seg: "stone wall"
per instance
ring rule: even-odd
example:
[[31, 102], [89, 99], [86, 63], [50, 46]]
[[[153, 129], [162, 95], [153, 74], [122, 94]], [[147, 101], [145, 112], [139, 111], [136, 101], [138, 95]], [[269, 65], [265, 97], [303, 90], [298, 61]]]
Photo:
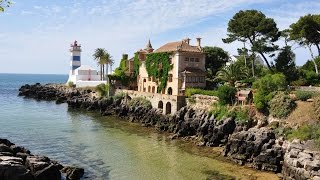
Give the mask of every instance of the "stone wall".
[[[152, 105], [153, 108], [158, 109], [162, 109], [162, 110], [163, 114], [175, 114], [176, 112], [184, 106], [186, 105], [185, 98], [184, 96], [177, 96], [164, 94], [152, 93], [135, 91], [131, 90], [127, 90], [117, 89], [115, 93], [124, 93], [131, 97], [131, 98], [138, 97], [144, 97], [150, 101]], [[170, 113], [169, 113], [168, 109], [170, 105], [171, 110]], [[162, 108], [161, 107], [161, 101], [162, 103]]]
[[209, 96], [205, 95], [195, 94], [196, 95], [192, 95], [190, 99], [189, 97], [187, 100], [187, 106], [189, 106], [195, 109], [206, 110], [210, 110], [213, 104], [219, 101], [219, 98], [215, 96]]
[[283, 179], [288, 180], [308, 180], [306, 179], [320, 180], [320, 156], [318, 151], [313, 151], [309, 150], [303, 142], [302, 144], [299, 140], [295, 140], [291, 143], [288, 142], [283, 146], [286, 151], [284, 156], [284, 160], [282, 173], [283, 175]]

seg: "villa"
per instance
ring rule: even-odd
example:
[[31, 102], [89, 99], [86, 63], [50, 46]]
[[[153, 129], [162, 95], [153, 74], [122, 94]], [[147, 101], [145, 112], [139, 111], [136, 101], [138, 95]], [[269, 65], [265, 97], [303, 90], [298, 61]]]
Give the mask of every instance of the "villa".
[[[173, 114], [186, 104], [185, 99], [185, 90], [189, 87], [195, 87], [200, 88], [206, 86], [205, 77], [206, 79], [205, 66], [205, 55], [203, 52], [201, 45], [201, 38], [196, 38], [197, 44], [191, 46], [189, 38], [179, 41], [166, 43], [158, 49], [154, 50], [149, 39], [145, 48], [136, 52], [140, 62], [139, 73], [136, 80], [137, 87], [132, 88], [136, 90], [121, 90], [135, 97], [143, 96], [150, 100], [154, 108], [162, 109], [164, 114]], [[168, 74], [168, 80], [165, 88], [158, 93], [159, 84], [158, 80], [148, 75], [145, 62], [148, 54], [157, 53], [162, 53], [166, 52], [170, 53], [170, 57], [169, 61], [172, 67]], [[130, 66], [127, 71], [127, 73], [132, 73], [133, 69], [133, 58], [127, 60], [126, 65]]]

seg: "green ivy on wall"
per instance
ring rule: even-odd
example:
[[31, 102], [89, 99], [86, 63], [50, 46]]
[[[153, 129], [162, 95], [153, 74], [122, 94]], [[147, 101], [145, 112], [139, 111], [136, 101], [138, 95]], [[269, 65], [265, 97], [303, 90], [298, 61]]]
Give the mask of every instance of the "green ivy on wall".
[[152, 53], [147, 55], [145, 63], [147, 72], [149, 77], [153, 77], [157, 79], [158, 79], [158, 86], [157, 91], [158, 93], [162, 91], [162, 90], [166, 88], [168, 79], [168, 75], [169, 71], [173, 68], [173, 65], [170, 64], [170, 57], [171, 53], [166, 52], [163, 52], [159, 53]]
[[135, 79], [139, 74], [139, 68], [141, 64], [140, 59], [139, 61], [138, 53], [135, 53], [134, 60], [134, 64], [133, 62], [134, 66], [134, 73], [133, 74]]

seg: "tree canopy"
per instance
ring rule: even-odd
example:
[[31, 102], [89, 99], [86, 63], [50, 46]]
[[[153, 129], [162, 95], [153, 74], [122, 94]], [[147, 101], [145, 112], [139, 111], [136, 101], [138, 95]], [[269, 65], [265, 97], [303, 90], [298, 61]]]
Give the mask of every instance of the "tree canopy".
[[265, 55], [265, 54], [269, 54], [273, 52], [278, 49], [278, 46], [274, 44], [278, 39], [280, 35], [279, 31], [275, 22], [272, 18], [267, 18], [262, 12], [255, 10], [244, 10], [246, 11], [241, 10], [233, 16], [233, 17], [229, 22], [227, 32], [228, 30], [227, 38], [223, 39], [223, 43], [231, 43], [235, 41], [240, 41], [244, 42], [248, 40], [251, 45], [251, 52], [258, 52], [262, 56], [268, 67], [271, 71], [271, 67]]
[[208, 74], [208, 78], [213, 79], [217, 72], [229, 61], [229, 57], [228, 53], [221, 48], [219, 47], [211, 47], [207, 46], [203, 48], [203, 50], [206, 56], [205, 61], [205, 66]]
[[4, 12], [5, 8], [9, 7], [11, 4], [11, 2], [7, 0], [0, 0], [0, 12]]
[[318, 55], [320, 56], [320, 46], [319, 48], [320, 40], [320, 14], [314, 15], [308, 14], [308, 15], [300, 17], [300, 18], [297, 22], [290, 25], [290, 38], [298, 42], [302, 45], [314, 45], [316, 46], [318, 51]]
[[296, 80], [298, 78], [297, 75], [297, 70], [295, 62], [295, 55], [292, 51], [290, 46], [285, 46], [280, 52], [275, 60], [275, 68], [278, 72], [282, 73], [286, 76], [286, 80], [289, 82]]

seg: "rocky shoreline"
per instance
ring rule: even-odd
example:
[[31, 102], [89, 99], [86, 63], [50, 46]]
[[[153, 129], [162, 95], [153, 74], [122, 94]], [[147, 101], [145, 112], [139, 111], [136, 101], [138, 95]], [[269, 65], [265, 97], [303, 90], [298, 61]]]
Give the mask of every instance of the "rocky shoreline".
[[23, 147], [15, 145], [8, 140], [0, 138], [0, 179], [3, 180], [61, 180], [62, 177], [68, 180], [78, 180], [82, 177], [84, 173], [84, 169], [76, 167], [66, 166], [62, 165], [56, 161], [51, 160], [47, 157], [43, 156], [34, 155], [27, 149]]
[[[260, 170], [269, 171], [277, 173], [281, 173], [281, 178], [286, 179], [320, 179], [320, 168], [319, 157], [316, 152], [312, 152], [305, 147], [303, 143], [291, 142], [284, 141], [283, 139], [277, 139], [272, 129], [265, 127], [256, 126], [235, 122], [235, 120], [230, 118], [219, 121], [215, 120], [214, 116], [210, 116], [205, 110], [196, 110], [190, 107], [184, 107], [172, 116], [164, 116], [159, 110], [137, 104], [133, 106], [128, 103], [132, 97], [126, 96], [118, 96], [106, 98], [97, 98], [92, 90], [88, 89], [80, 89], [70, 88], [63, 85], [49, 84], [45, 85], [37, 84], [32, 85], [24, 85], [19, 90], [19, 96], [41, 100], [52, 100], [58, 103], [68, 103], [68, 108], [83, 109], [90, 111], [98, 111], [102, 115], [106, 116], [113, 115], [126, 119], [132, 122], [140, 123], [144, 126], [149, 127], [154, 127], [159, 131], [165, 131], [173, 134], [171, 138], [186, 137], [190, 137], [197, 140], [197, 144], [203, 146], [224, 146], [223, 155], [240, 165], [245, 165]], [[299, 147], [300, 152], [292, 147]], [[297, 154], [296, 156], [291, 154]]]

